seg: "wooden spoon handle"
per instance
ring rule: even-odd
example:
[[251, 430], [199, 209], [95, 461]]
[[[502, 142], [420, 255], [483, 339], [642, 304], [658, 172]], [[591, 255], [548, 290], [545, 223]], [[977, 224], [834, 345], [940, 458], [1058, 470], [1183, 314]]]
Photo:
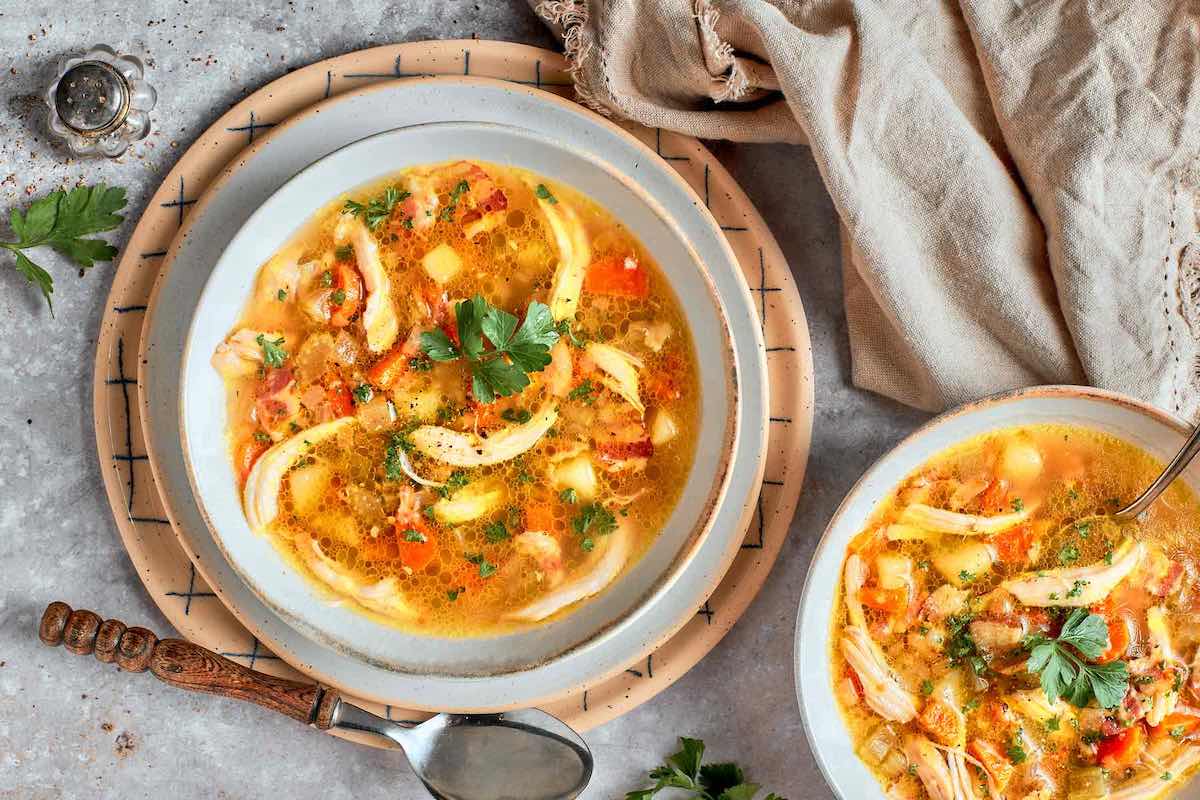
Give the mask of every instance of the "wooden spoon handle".
[[72, 609], [64, 602], [54, 602], [47, 607], [40, 622], [39, 635], [42, 642], [50, 646], [64, 645], [68, 651], [81, 655], [94, 654], [99, 661], [117, 664], [120, 669], [131, 672], [143, 672], [148, 669], [161, 681], [180, 688], [249, 701], [323, 730], [331, 728], [333, 712], [340, 699], [339, 693], [321, 686], [283, 679], [249, 669], [207, 649], [181, 639], [158, 639], [154, 633], [142, 627], [129, 627], [117, 620], [103, 620], [92, 611]]

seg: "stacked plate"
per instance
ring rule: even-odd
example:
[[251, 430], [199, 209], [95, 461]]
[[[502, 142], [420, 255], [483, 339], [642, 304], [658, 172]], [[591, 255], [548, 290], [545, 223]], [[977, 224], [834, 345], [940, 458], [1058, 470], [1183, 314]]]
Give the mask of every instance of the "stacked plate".
[[[651, 151], [624, 130], [562, 99], [527, 87], [476, 78], [432, 78], [379, 85], [370, 90], [333, 98], [280, 125], [216, 179], [192, 211], [191, 224], [172, 246], [172, 266], [161, 276], [146, 329], [145, 414], [161, 492], [198, 569], [242, 622], [269, 647], [293, 655], [315, 678], [367, 698], [428, 710], [495, 710], [547, 703], [619, 671], [663, 643], [693, 616], [726, 571], [742, 543], [744, 517], [755, 501], [763, 467], [767, 417], [766, 372], [760, 326], [744, 279], [719, 227], [695, 193]], [[335, 196], [409, 166], [463, 158], [523, 167], [579, 189], [605, 207], [640, 239], [664, 271], [687, 314], [697, 348], [702, 395], [696, 458], [679, 504], [653, 546], [613, 587], [569, 616], [534, 630], [479, 639], [442, 639], [411, 635], [323, 601], [244, 520], [224, 442], [223, 385], [208, 363], [214, 347], [234, 325], [252, 289], [256, 270], [307, 218]]]

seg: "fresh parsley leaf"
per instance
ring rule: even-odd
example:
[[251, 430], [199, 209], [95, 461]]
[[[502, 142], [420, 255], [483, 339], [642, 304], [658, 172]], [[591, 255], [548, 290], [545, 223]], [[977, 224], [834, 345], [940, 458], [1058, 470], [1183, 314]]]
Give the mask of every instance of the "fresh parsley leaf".
[[497, 566], [483, 559], [478, 566], [478, 571], [480, 578], [486, 579], [494, 575], [497, 570]]
[[352, 389], [352, 396], [355, 404], [360, 405], [366, 404], [372, 400], [374, 396], [373, 388], [368, 383], [363, 383]]
[[375, 231], [392, 213], [396, 205], [409, 197], [411, 193], [396, 186], [388, 186], [381, 195], [370, 199], [365, 204], [351, 200], [346, 201], [342, 213], [362, 218], [370, 230]]
[[426, 536], [421, 532], [414, 529], [407, 529], [402, 534], [404, 542], [417, 543], [425, 543], [427, 540]]
[[460, 594], [466, 591], [465, 587], [459, 587], [447, 591], [447, 599], [451, 602], [455, 602]]
[[280, 288], [277, 293], [277, 300], [281, 302], [286, 301], [288, 294], [286, 289]]
[[1012, 738], [1006, 750], [1009, 759], [1015, 764], [1020, 764], [1027, 760], [1027, 753], [1023, 745], [1020, 729]]
[[[648, 775], [654, 786], [629, 792], [625, 795], [625, 800], [650, 800], [661, 792], [674, 789], [684, 792], [670, 795], [689, 800], [754, 800], [760, 790], [758, 785], [747, 782], [741, 767], [732, 763], [702, 764], [705, 748], [702, 740], [680, 737], [681, 749], [666, 759], [664, 764], [651, 770]], [[769, 793], [761, 800], [785, 800], [774, 793]]]
[[263, 357], [264, 363], [267, 367], [276, 368], [282, 367], [289, 354], [281, 348], [285, 341], [283, 337], [273, 340], [266, 339], [265, 334], [259, 333], [254, 341], [263, 349]]
[[462, 180], [450, 191], [447, 205], [439, 213], [438, 218], [442, 221], [448, 222], [453, 220], [456, 212], [458, 203], [462, 195], [469, 191], [469, 185], [466, 180]]
[[480, 403], [492, 403], [498, 397], [508, 397], [520, 392], [530, 384], [529, 373], [543, 370], [550, 362], [549, 350], [559, 338], [549, 307], [537, 301], [530, 303], [523, 320], [489, 304], [480, 294], [458, 303], [455, 308], [458, 345], [442, 330], [425, 331], [421, 336], [421, 346], [427, 357], [438, 362], [466, 359], [472, 378], [472, 394]]
[[1076, 608], [1068, 615], [1057, 638], [1052, 640], [1042, 636], [1030, 637], [1025, 644], [1031, 653], [1025, 667], [1030, 673], [1038, 674], [1044, 693], [1051, 704], [1061, 696], [1074, 706], [1083, 707], [1094, 697], [1103, 708], [1116, 707], [1124, 697], [1128, 687], [1129, 678], [1126, 664], [1120, 660], [1104, 664], [1091, 664], [1082, 659], [1095, 659], [1109, 647], [1109, 640], [1106, 621], [1101, 615], [1089, 613], [1086, 609]]
[[510, 534], [504, 522], [502, 521], [495, 521], [485, 526], [484, 531], [485, 537], [489, 543], [496, 543], [510, 539]]
[[551, 205], [556, 205], [558, 202], [556, 198], [544, 184], [539, 183], [536, 187], [535, 194], [538, 198], [545, 201]]
[[14, 253], [16, 270], [40, 290], [52, 313], [53, 280], [47, 271], [32, 261], [23, 251], [42, 246], [49, 246], [85, 270], [93, 266], [96, 261], [111, 261], [117, 254], [116, 248], [101, 239], [83, 237], [111, 230], [119, 226], [124, 218], [116, 212], [126, 205], [125, 189], [98, 184], [78, 187], [68, 191], [56, 190], [33, 202], [23, 214], [15, 208], [10, 212], [10, 225], [17, 238], [16, 242], [0, 242], [0, 246]]
[[391, 481], [400, 480], [405, 473], [402, 467], [402, 455], [412, 451], [416, 446], [408, 436], [420, 423], [411, 423], [399, 432], [393, 433], [385, 450], [384, 468], [386, 478]]

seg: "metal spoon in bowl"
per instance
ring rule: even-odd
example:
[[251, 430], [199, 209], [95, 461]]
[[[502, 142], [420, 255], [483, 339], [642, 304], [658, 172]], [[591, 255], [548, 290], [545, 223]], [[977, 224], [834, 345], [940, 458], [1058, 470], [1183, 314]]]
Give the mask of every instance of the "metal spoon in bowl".
[[1077, 528], [1081, 525], [1093, 525], [1107, 523], [1118, 526], [1134, 523], [1187, 467], [1200, 450], [1200, 424], [1194, 429], [1180, 450], [1159, 476], [1135, 499], [1124, 507], [1110, 514], [1097, 514], [1084, 517], [1067, 524], [1062, 530], [1069, 528]]
[[250, 701], [322, 730], [334, 728], [367, 732], [390, 739], [403, 749], [412, 768], [433, 796], [442, 800], [501, 800], [518, 797], [534, 800], [573, 800], [586, 788], [593, 771], [593, 760], [587, 745], [569, 726], [545, 712], [529, 709], [497, 714], [439, 714], [411, 728], [378, 716], [342, 700], [337, 692], [326, 687], [282, 679], [249, 669], [197, 645], [178, 639], [159, 639], [145, 628], [128, 628], [116, 619], [104, 621], [90, 610], [73, 611], [66, 603], [54, 602], [45, 609], [39, 628], [40, 639], [49, 646], [64, 644], [67, 650], [80, 655], [94, 654], [97, 659], [131, 672], [151, 671], [160, 680], [180, 688]]

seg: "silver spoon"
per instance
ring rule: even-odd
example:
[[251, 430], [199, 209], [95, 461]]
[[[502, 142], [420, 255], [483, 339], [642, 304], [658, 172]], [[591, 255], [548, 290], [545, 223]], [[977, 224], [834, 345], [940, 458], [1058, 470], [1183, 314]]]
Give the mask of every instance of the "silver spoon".
[[589, 747], [569, 726], [543, 711], [528, 709], [498, 714], [439, 714], [411, 728], [381, 717], [342, 700], [337, 692], [326, 687], [282, 679], [249, 669], [197, 645], [178, 639], [159, 639], [145, 628], [128, 628], [116, 619], [104, 621], [90, 610], [73, 611], [66, 603], [54, 602], [45, 609], [39, 628], [40, 639], [49, 646], [64, 644], [67, 650], [80, 655], [94, 654], [97, 659], [131, 672], [151, 671], [160, 680], [180, 688], [250, 701], [322, 730], [334, 728], [371, 733], [388, 739], [402, 747], [412, 768], [435, 799], [444, 800], [573, 800], [586, 788], [594, 769]]
[[1118, 526], [1133, 523], [1144, 513], [1188, 466], [1200, 450], [1200, 424], [1193, 430], [1177, 454], [1158, 477], [1136, 498], [1126, 506], [1110, 514], [1099, 514], [1087, 516], [1069, 523], [1061, 529], [1075, 528], [1083, 524], [1093, 524], [1109, 522]]

